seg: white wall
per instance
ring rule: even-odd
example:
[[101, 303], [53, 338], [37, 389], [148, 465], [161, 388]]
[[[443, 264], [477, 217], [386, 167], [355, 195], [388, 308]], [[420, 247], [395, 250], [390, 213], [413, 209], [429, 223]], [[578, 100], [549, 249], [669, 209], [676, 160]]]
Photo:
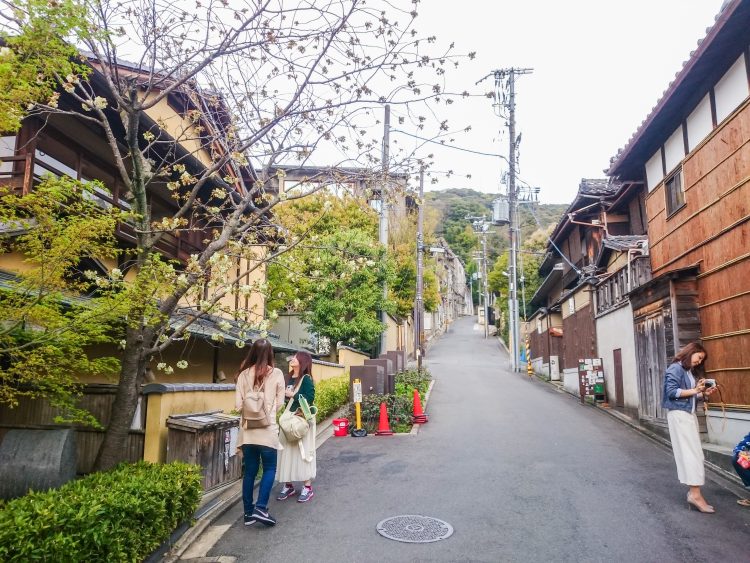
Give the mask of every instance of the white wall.
[[607, 393], [610, 403], [614, 405], [615, 391], [613, 350], [620, 348], [622, 359], [624, 402], [625, 408], [638, 409], [638, 392], [637, 373], [633, 316], [632, 306], [629, 304], [597, 319], [596, 323], [598, 354], [603, 360]]
[[646, 170], [648, 191], [651, 191], [659, 184], [664, 177], [663, 165], [660, 148], [647, 162], [645, 166]]
[[717, 407], [709, 410], [707, 414], [707, 428], [710, 443], [729, 448], [733, 448], [747, 433], [750, 426], [750, 413], [746, 412], [733, 411], [728, 409], [724, 413]]
[[715, 96], [717, 119], [719, 123], [735, 110], [748, 95], [748, 78], [743, 53], [716, 85], [714, 90]]
[[708, 93], [704, 98], [687, 118], [687, 130], [689, 151], [691, 151], [707, 137], [711, 132], [713, 128], [711, 112], [710, 98]]
[[683, 132], [682, 126], [679, 126], [665, 142], [664, 148], [666, 169], [668, 173], [681, 163], [685, 156]]

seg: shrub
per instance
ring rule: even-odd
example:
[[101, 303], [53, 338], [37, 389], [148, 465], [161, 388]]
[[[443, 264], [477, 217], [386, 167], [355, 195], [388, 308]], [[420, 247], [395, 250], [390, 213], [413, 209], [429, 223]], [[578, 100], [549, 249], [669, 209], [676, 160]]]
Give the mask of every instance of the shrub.
[[349, 399], [349, 374], [324, 380], [316, 384], [315, 389], [315, 404], [318, 409], [315, 421], [320, 422], [332, 414], [339, 408], [347, 403]]
[[[412, 425], [411, 421], [413, 404], [412, 398], [403, 395], [391, 394], [381, 395], [375, 394], [363, 395], [361, 406], [362, 425], [369, 433], [373, 433], [379, 428], [380, 406], [381, 402], [385, 402], [387, 406], [390, 425], [393, 432], [408, 432]], [[355, 411], [353, 403], [350, 407], [349, 421], [355, 421]]]
[[161, 545], [179, 524], [193, 516], [202, 495], [200, 467], [180, 463], [158, 464], [140, 462], [135, 464], [121, 464], [111, 471], [93, 474], [46, 492], [32, 492], [23, 497], [9, 501], [0, 507], [0, 561], [141, 561]]
[[413, 399], [413, 389], [417, 388], [420, 394], [420, 399], [423, 400], [432, 378], [428, 370], [423, 367], [421, 370], [413, 369], [406, 370], [396, 374], [395, 383], [395, 395], [406, 396]]

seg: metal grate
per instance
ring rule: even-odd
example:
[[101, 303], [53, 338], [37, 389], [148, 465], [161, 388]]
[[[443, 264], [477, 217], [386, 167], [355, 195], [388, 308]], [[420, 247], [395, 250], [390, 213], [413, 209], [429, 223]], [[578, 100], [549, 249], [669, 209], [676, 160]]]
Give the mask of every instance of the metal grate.
[[453, 527], [449, 524], [441, 520], [420, 515], [401, 515], [382, 520], [377, 526], [377, 530], [379, 534], [387, 538], [397, 541], [411, 543], [426, 543], [438, 541], [450, 537], [453, 533]]

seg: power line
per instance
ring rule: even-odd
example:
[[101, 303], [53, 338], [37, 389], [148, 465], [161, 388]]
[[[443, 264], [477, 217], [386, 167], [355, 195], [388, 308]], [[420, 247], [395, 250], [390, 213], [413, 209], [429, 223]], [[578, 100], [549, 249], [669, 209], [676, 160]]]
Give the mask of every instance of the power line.
[[435, 144], [443, 147], [479, 155], [500, 158], [507, 162], [508, 159], [503, 155], [483, 152], [443, 143], [430, 139], [424, 138], [402, 130], [396, 129], [390, 130], [395, 133], [400, 133], [417, 139], [426, 142]]

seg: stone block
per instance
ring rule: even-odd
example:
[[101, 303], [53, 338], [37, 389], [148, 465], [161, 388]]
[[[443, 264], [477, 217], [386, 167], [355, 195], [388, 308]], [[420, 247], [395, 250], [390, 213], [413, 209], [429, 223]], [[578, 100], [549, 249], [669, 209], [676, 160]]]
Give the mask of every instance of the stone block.
[[350, 390], [349, 388], [350, 401], [352, 398], [352, 387], [351, 382], [355, 379], [361, 379], [362, 395], [375, 394], [382, 394], [383, 385], [384, 369], [382, 366], [374, 365], [364, 365], [362, 366], [352, 366], [350, 369]]
[[7, 432], [0, 446], [0, 498], [9, 499], [23, 496], [31, 490], [42, 491], [58, 487], [76, 477], [76, 450], [75, 431], [71, 429], [37, 430], [15, 429]]

